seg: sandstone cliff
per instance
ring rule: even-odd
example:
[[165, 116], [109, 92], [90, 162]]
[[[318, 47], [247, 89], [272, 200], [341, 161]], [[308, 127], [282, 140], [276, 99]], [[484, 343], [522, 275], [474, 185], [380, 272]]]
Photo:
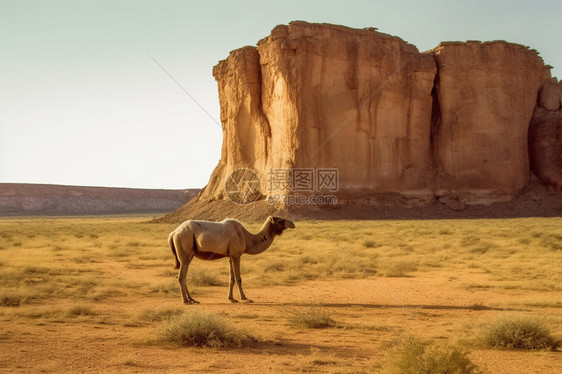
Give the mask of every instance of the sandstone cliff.
[[553, 80], [541, 88], [539, 95], [538, 105], [534, 114], [529, 133], [529, 149], [531, 161], [531, 169], [539, 178], [544, 184], [557, 191], [562, 191], [562, 80], [556, 84]]
[[537, 53], [519, 45], [499, 41], [493, 42], [442, 43], [433, 51], [438, 67], [436, 90], [439, 115], [434, 124], [435, 186], [437, 194], [450, 193], [459, 195], [470, 202], [478, 202], [499, 199], [510, 199], [519, 193], [529, 182], [529, 162], [527, 148], [527, 139], [529, 126], [537, 100], [537, 94], [542, 85], [549, 81], [550, 73]]
[[429, 193], [431, 184], [430, 143], [431, 95], [436, 69], [433, 56], [420, 54], [416, 48], [400, 39], [370, 30], [351, 30], [340, 26], [294, 23], [289, 26], [278, 26], [269, 37], [261, 41], [258, 46], [262, 68], [262, 107], [274, 134], [288, 141], [272, 141], [272, 156], [285, 147], [294, 149], [283, 162], [270, 167], [318, 168], [337, 168], [339, 172], [339, 191], [348, 193], [411, 192]]
[[352, 30], [341, 26], [293, 23], [289, 26], [279, 26], [255, 48], [248, 47], [232, 52], [228, 58], [215, 67], [214, 74], [218, 82], [224, 137], [221, 160], [201, 198], [220, 197], [227, 177], [235, 168], [246, 167], [256, 170], [261, 181], [268, 181], [268, 170], [291, 168], [338, 168], [340, 192], [348, 193], [417, 191], [431, 197], [431, 169], [430, 130], [432, 91], [436, 70], [434, 58], [429, 54], [421, 55], [417, 49], [398, 38], [368, 30]]
[[[255, 47], [247, 47], [234, 51], [212, 70], [218, 84], [223, 130], [223, 144], [220, 161], [207, 186], [192, 204], [226, 200], [225, 186], [232, 182], [231, 173], [240, 167], [255, 171], [261, 187], [257, 192], [243, 178], [234, 180], [234, 188], [252, 190], [245, 202], [255, 199], [266, 199], [273, 193], [288, 194], [295, 191], [290, 183], [278, 185], [276, 191], [271, 191], [272, 170], [337, 168], [339, 184], [335, 192], [339, 204], [380, 205], [389, 201], [406, 206], [427, 205], [439, 199], [454, 208], [463, 209], [465, 205], [509, 200], [518, 195], [530, 181], [528, 133], [539, 93], [544, 107], [556, 111], [560, 106], [560, 88], [550, 77], [549, 69], [535, 51], [523, 46], [502, 41], [488, 42], [449, 42], [423, 53], [399, 38], [368, 29], [360, 30], [335, 25], [294, 22], [286, 26], [278, 26]], [[547, 174], [553, 175], [552, 169], [561, 170], [554, 148], [534, 151], [539, 159], [552, 158]], [[543, 181], [556, 185], [558, 180], [541, 176]], [[298, 193], [309, 194], [321, 192], [316, 189]]]
[[[262, 180], [266, 177], [265, 170], [269, 167], [268, 160], [271, 144], [271, 133], [267, 119], [263, 113], [261, 102], [261, 74], [257, 49], [253, 47], [247, 47], [231, 52], [229, 57], [214, 68], [213, 73], [218, 82], [221, 117], [223, 129], [223, 140], [220, 163], [213, 172], [208, 184], [201, 194], [202, 199], [226, 198], [224, 191], [227, 178], [235, 169], [248, 168], [258, 171]], [[282, 157], [279, 153], [278, 157]]]

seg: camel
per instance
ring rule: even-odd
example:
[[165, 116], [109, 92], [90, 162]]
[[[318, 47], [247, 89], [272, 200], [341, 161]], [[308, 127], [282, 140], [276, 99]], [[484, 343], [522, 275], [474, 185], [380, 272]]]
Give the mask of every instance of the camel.
[[243, 292], [240, 271], [240, 259], [243, 254], [257, 255], [268, 249], [276, 236], [280, 236], [286, 228], [295, 228], [294, 223], [287, 219], [269, 216], [266, 220], [258, 233], [252, 235], [239, 221], [232, 219], [227, 219], [220, 222], [214, 222], [195, 220], [188, 220], [179, 225], [167, 238], [175, 260], [175, 269], [179, 269], [178, 279], [182, 298], [184, 304], [198, 304], [188, 292], [186, 275], [193, 256], [202, 260], [214, 260], [229, 257], [230, 267], [230, 276], [228, 298], [233, 303], [238, 301], [233, 296], [233, 286], [236, 281], [240, 295], [241, 301], [252, 302]]

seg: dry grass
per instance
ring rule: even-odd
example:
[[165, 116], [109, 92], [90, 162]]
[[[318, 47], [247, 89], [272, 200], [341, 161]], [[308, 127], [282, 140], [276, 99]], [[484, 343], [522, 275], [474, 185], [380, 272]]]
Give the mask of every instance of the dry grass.
[[[366, 339], [369, 345], [379, 334], [394, 337], [403, 331], [401, 322], [387, 322], [386, 318], [371, 321], [354, 318], [346, 308], [295, 307], [294, 312], [287, 313], [288, 306], [263, 305], [268, 311], [237, 309], [226, 302], [226, 287], [228, 283], [228, 261], [205, 262], [194, 260], [188, 274], [190, 289], [196, 299], [201, 295], [220, 294], [223, 298], [213, 299], [213, 303], [225, 303], [224, 310], [236, 310], [234, 319], [226, 315], [184, 313], [185, 307], [180, 302], [172, 256], [166, 241], [167, 235], [177, 225], [145, 224], [146, 218], [99, 218], [48, 218], [0, 219], [0, 321], [5, 326], [23, 326], [31, 322], [54, 331], [61, 326], [84, 324], [118, 329], [135, 330], [144, 340], [162, 330], [165, 337], [155, 343], [220, 347], [244, 345], [248, 338], [237, 330], [239, 326], [257, 326], [269, 334], [274, 346], [294, 335], [306, 341], [308, 334], [323, 334], [321, 339], [340, 338]], [[279, 286], [294, 286], [295, 292], [310, 281], [327, 281], [373, 277], [381, 281], [406, 281], [436, 277], [449, 287], [455, 287], [465, 293], [496, 292], [512, 296], [501, 300], [475, 299], [473, 312], [496, 314], [495, 308], [528, 309], [554, 317], [560, 311], [562, 300], [551, 296], [562, 290], [562, 218], [525, 218], [504, 220], [394, 221], [321, 221], [297, 222], [297, 229], [288, 231], [266, 252], [258, 256], [244, 256], [242, 260], [242, 276], [247, 294], [251, 297], [252, 289]], [[453, 366], [471, 368], [463, 349], [434, 344], [438, 339], [428, 336], [428, 341], [409, 341], [411, 354], [402, 357], [396, 356], [385, 370], [392, 372], [404, 362], [421, 358], [436, 368]], [[345, 351], [340, 358], [318, 349], [313, 355], [305, 355], [296, 366], [306, 371], [323, 370], [333, 372], [372, 372], [368, 362], [351, 366]], [[528, 342], [527, 333], [538, 337], [545, 326], [508, 325], [507, 335], [522, 336]], [[413, 311], [409, 312], [429, 324], [435, 317], [432, 311]], [[558, 319], [547, 333], [557, 343], [562, 331]], [[519, 345], [502, 338], [500, 343], [490, 343], [486, 346], [519, 349]], [[446, 341], [453, 341], [463, 333], [460, 328], [448, 327]], [[498, 339], [501, 335], [500, 323], [483, 328]], [[528, 348], [549, 349], [556, 347], [549, 343], [525, 343]], [[392, 316], [402, 313], [398, 308], [380, 311]], [[255, 233], [261, 223], [247, 225]], [[306, 304], [320, 301], [312, 297]], [[132, 300], [138, 304], [133, 307], [127, 304]], [[350, 294], [349, 305], [356, 303]], [[375, 307], [368, 312], [379, 312]]]
[[483, 328], [481, 342], [485, 347], [515, 350], [556, 350], [560, 345], [560, 341], [553, 337], [548, 327], [542, 321], [528, 317], [509, 316], [497, 319], [489, 323]]
[[[69, 299], [98, 301], [127, 294], [133, 289], [142, 289], [142, 279], [138, 279], [127, 277], [128, 271], [123, 271], [121, 276], [107, 276], [114, 271], [127, 267], [134, 271], [136, 267], [130, 264], [155, 268], [160, 270], [166, 265], [163, 260], [169, 260], [168, 253], [163, 253], [162, 237], [166, 235], [168, 228], [161, 226], [141, 224], [138, 218], [55, 218], [49, 219], [37, 218], [35, 219], [0, 219], [0, 231], [6, 240], [5, 249], [1, 253], [3, 265], [0, 269], [0, 306], [14, 306], [28, 304], [40, 304], [53, 299]], [[150, 255], [150, 260], [141, 258]]]
[[23, 291], [18, 289], [12, 290], [4, 290], [0, 291], [0, 306], [12, 307], [16, 307], [30, 302], [35, 295], [28, 290]]
[[457, 373], [468, 374], [475, 373], [477, 368], [468, 357], [465, 351], [455, 346], [431, 343], [415, 337], [409, 336], [402, 340], [394, 349], [390, 356], [384, 364], [381, 372], [385, 374], [412, 374], [427, 373], [436, 374]]
[[202, 312], [196, 310], [185, 312], [179, 315], [170, 317], [163, 326], [162, 337], [163, 341], [184, 346], [191, 346], [221, 348], [230, 347], [241, 347], [244, 343], [249, 341], [246, 334], [241, 332], [237, 329], [226, 319], [217, 315]]
[[[562, 258], [562, 223], [562, 219], [523, 218], [525, 219], [423, 221], [389, 221], [299, 222], [296, 230], [288, 232], [280, 239], [262, 256], [244, 257], [242, 263], [245, 281], [260, 285], [289, 284], [316, 279], [361, 278], [365, 276], [365, 270], [372, 275], [387, 277], [415, 276], [437, 268], [460, 269], [470, 268], [492, 274], [491, 282], [487, 286], [507, 289], [562, 290], [562, 274], [556, 269]], [[519, 282], [513, 275], [522, 273], [524, 280]], [[257, 223], [249, 227], [255, 231], [260, 227]]]
[[299, 327], [318, 329], [328, 328], [337, 326], [335, 321], [334, 321], [326, 310], [320, 306], [312, 305], [311, 307], [305, 310], [297, 310], [289, 312], [289, 320], [292, 325]]
[[65, 313], [67, 317], [89, 316], [96, 315], [96, 313], [91, 306], [83, 304], [79, 304], [71, 307]]
[[[243, 256], [242, 273], [246, 287], [296, 284], [310, 280], [362, 278], [368, 274], [379, 277], [413, 277], [437, 269], [470, 269], [490, 274], [487, 284], [465, 284], [466, 289], [497, 288], [511, 290], [562, 291], [562, 276], [558, 267], [562, 260], [562, 219], [540, 219], [527, 218], [504, 220], [388, 221], [298, 222], [298, 228], [288, 232], [261, 256]], [[97, 301], [126, 294], [135, 288], [154, 295], [176, 292], [171, 256], [165, 238], [176, 225], [148, 225], [138, 218], [38, 218], [34, 219], [0, 219], [0, 231], [3, 241], [0, 262], [0, 306], [14, 306], [37, 303], [50, 298], [72, 298]], [[228, 282], [228, 265], [225, 261], [205, 262], [195, 260], [190, 268], [189, 279], [194, 286], [226, 286]], [[143, 282], [142, 278], [127, 276], [140, 273], [156, 274], [160, 282]], [[101, 276], [109, 270], [121, 272], [123, 277]], [[252, 232], [258, 230], [260, 223], [247, 225]], [[41, 258], [40, 264], [31, 260]]]

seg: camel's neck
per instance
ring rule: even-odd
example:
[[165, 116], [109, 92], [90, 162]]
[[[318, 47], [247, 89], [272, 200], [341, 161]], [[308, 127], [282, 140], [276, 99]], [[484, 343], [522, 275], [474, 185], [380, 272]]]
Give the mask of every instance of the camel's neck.
[[271, 224], [268, 219], [257, 234], [252, 234], [248, 232], [247, 237], [247, 244], [245, 252], [246, 253], [254, 255], [259, 254], [263, 252], [268, 249], [271, 245], [275, 236], [271, 229]]

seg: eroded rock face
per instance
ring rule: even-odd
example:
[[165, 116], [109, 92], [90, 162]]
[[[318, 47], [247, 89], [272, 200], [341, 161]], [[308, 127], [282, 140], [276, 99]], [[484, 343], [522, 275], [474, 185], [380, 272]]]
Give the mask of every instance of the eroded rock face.
[[539, 96], [539, 106], [549, 111], [557, 111], [560, 107], [562, 100], [562, 85], [548, 84], [541, 88]]
[[283, 154], [286, 146], [293, 147], [293, 153], [286, 161], [272, 167], [289, 165], [298, 168], [335, 168], [339, 170], [340, 189], [346, 191], [395, 192], [415, 190], [429, 193], [431, 185], [430, 148], [431, 92], [436, 71], [434, 59], [428, 54], [420, 54], [416, 48], [398, 38], [367, 30], [352, 30], [341, 26], [293, 23], [289, 26], [277, 26], [270, 36], [260, 42], [258, 48], [262, 70], [262, 102], [264, 114], [268, 118], [272, 132], [272, 155]]
[[466, 201], [490, 200], [514, 197], [529, 183], [529, 163], [527, 149], [528, 130], [540, 87], [551, 77], [549, 71], [537, 53], [519, 45], [499, 41], [494, 42], [441, 43], [434, 51], [438, 69], [438, 78], [436, 88], [440, 118], [434, 133], [435, 170], [436, 174], [435, 187], [439, 190], [453, 190]]
[[[250, 168], [258, 172], [266, 170], [271, 138], [269, 124], [263, 114], [261, 103], [261, 74], [257, 49], [253, 47], [247, 47], [231, 52], [228, 58], [220, 63], [213, 69], [213, 73], [218, 83], [223, 139], [220, 162], [213, 172], [208, 184], [202, 192], [200, 197], [204, 199], [225, 198], [224, 190], [226, 181], [233, 170], [241, 168]], [[259, 177], [265, 177], [265, 173]]]
[[272, 170], [296, 168], [337, 168], [339, 172], [339, 193], [349, 197], [391, 193], [414, 197], [423, 203], [448, 196], [463, 204], [508, 199], [519, 193], [529, 180], [527, 133], [540, 88], [550, 81], [550, 72], [537, 53], [525, 47], [505, 42], [442, 43], [433, 51], [421, 53], [413, 46], [396, 37], [370, 30], [359, 30], [333, 25], [294, 22], [287, 26], [278, 26], [255, 47], [247, 47], [234, 51], [212, 71], [218, 84], [223, 136], [221, 159], [199, 200], [225, 199], [225, 184], [231, 172], [239, 168], [249, 168], [255, 171], [262, 182], [261, 198], [268, 197], [268, 180]]
[[553, 187], [556, 191], [562, 191], [562, 111], [554, 112], [545, 110], [541, 108], [537, 108], [531, 124], [529, 135], [529, 148], [532, 166], [533, 171], [545, 185]]

